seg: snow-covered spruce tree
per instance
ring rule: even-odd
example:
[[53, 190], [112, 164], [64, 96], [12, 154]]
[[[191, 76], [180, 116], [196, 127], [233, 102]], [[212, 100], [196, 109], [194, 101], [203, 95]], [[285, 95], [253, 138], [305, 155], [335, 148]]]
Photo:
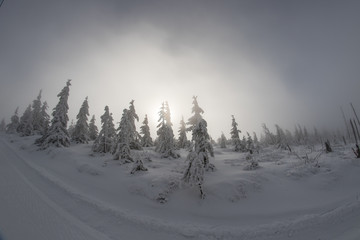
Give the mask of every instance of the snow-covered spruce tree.
[[81, 107], [77, 116], [77, 121], [73, 132], [71, 136], [73, 141], [78, 144], [87, 143], [88, 143], [89, 139], [89, 129], [88, 120], [89, 112], [88, 97], [86, 97]]
[[22, 136], [29, 136], [33, 135], [33, 115], [32, 111], [31, 104], [29, 104], [20, 119], [20, 122], [17, 130], [21, 135]]
[[93, 152], [106, 153], [112, 151], [115, 146], [115, 141], [116, 131], [114, 126], [112, 114], [109, 111], [109, 107], [105, 105], [104, 113], [101, 117], [101, 122], [102, 126], [97, 138], [96, 138], [92, 147]]
[[163, 158], [167, 158], [171, 157], [174, 158], [178, 158], [181, 156], [175, 152], [174, 135], [173, 133], [171, 119], [169, 106], [167, 102], [164, 104], [163, 102], [159, 114], [159, 119], [158, 121], [159, 123], [157, 127], [158, 128], [157, 133], [158, 136], [157, 140], [157, 144], [155, 150], [156, 151], [162, 154], [161, 157]]
[[226, 148], [226, 142], [227, 140], [223, 132], [222, 132], [221, 136], [219, 140], [221, 140], [219, 142], [220, 148]]
[[1, 121], [0, 126], [0, 132], [5, 132], [6, 130], [6, 125], [4, 117]]
[[42, 92], [41, 89], [36, 99], [34, 101], [33, 99], [32, 108], [32, 117], [33, 123], [32, 121], [33, 129], [33, 130], [35, 134], [39, 134], [43, 133], [43, 127], [41, 124], [42, 117], [41, 112], [42, 108], [41, 97]]
[[189, 118], [187, 124], [191, 126], [187, 130], [192, 130], [192, 140], [193, 150], [198, 156], [202, 162], [205, 170], [213, 169], [212, 170], [216, 167], [209, 162], [209, 154], [213, 157], [214, 155], [212, 146], [210, 142], [210, 137], [207, 131], [207, 122], [203, 119], [201, 115], [204, 111], [200, 108], [197, 101], [197, 97], [193, 96], [193, 106], [192, 110], [193, 116]]
[[191, 186], [197, 185], [199, 187], [201, 200], [205, 198], [205, 194], [202, 187], [204, 180], [204, 168], [203, 163], [201, 157], [195, 152], [191, 151], [188, 155], [186, 160], [189, 163], [186, 169], [183, 177], [183, 181]]
[[39, 123], [40, 121], [39, 125], [41, 126], [40, 134], [42, 135], [45, 135], [47, 132], [49, 128], [50, 121], [50, 117], [47, 112], [48, 106], [47, 102], [46, 101], [42, 103], [40, 114], [41, 117]]
[[247, 141], [245, 136], [245, 134], [242, 138], [240, 146], [242, 152], [247, 152]]
[[19, 125], [18, 108], [18, 106], [15, 111], [13, 116], [11, 117], [11, 121], [6, 127], [6, 133], [10, 134], [17, 133], [17, 130]]
[[130, 147], [131, 149], [142, 150], [141, 144], [140, 141], [141, 137], [139, 133], [136, 130], [135, 119], [138, 123], [139, 119], [139, 118], [137, 114], [136, 113], [134, 105], [134, 101], [133, 99], [130, 103], [128, 115], [129, 122], [130, 120], [131, 127], [129, 135], [130, 141]]
[[143, 123], [142, 121], [143, 125], [140, 128], [140, 134], [144, 135], [141, 138], [141, 143], [142, 147], [149, 147], [153, 146], [153, 141], [150, 134], [150, 129], [148, 123], [148, 118], [146, 114]]
[[234, 147], [234, 151], [238, 152], [241, 151], [241, 142], [239, 134], [240, 133], [242, 132], [237, 128], [238, 124], [235, 119], [234, 115], [232, 115], [232, 126], [230, 134], [231, 134], [231, 140]]
[[246, 141], [247, 145], [246, 147], [248, 151], [252, 154], [254, 150], [254, 143], [252, 138], [250, 134], [247, 132], [247, 139]]
[[46, 134], [35, 142], [40, 146], [41, 149], [45, 149], [51, 146], [60, 147], [70, 147], [70, 137], [67, 130], [67, 123], [69, 119], [67, 113], [69, 108], [68, 103], [69, 92], [71, 83], [71, 80], [68, 80], [65, 87], [61, 91], [57, 96], [59, 97], [59, 102], [53, 110], [51, 124]]
[[185, 148], [189, 147], [189, 142], [187, 138], [186, 131], [186, 124], [183, 117], [182, 118], [180, 122], [180, 127], [178, 131], [179, 135], [179, 137], [177, 143], [177, 147], [180, 148]]
[[92, 139], [92, 141], [96, 139], [98, 135], [98, 129], [95, 123], [96, 119], [95, 121], [95, 115], [93, 115], [90, 121], [89, 126], [89, 137], [91, 141]]
[[130, 142], [132, 139], [133, 134], [132, 117], [130, 111], [131, 110], [125, 109], [124, 108], [121, 120], [119, 126], [118, 130], [117, 128], [118, 134], [117, 138], [118, 140], [117, 145], [113, 152], [114, 156], [113, 159], [116, 160], [123, 159], [125, 164], [126, 163], [132, 162], [134, 161], [131, 155], [130, 146]]
[[203, 109], [200, 107], [199, 106], [197, 101], [197, 97], [194, 96], [193, 99], [193, 103], [192, 112], [194, 115], [188, 119], [187, 125], [191, 125], [187, 128], [187, 131], [191, 131], [197, 126], [199, 122], [203, 119], [201, 115], [202, 114], [204, 113]]

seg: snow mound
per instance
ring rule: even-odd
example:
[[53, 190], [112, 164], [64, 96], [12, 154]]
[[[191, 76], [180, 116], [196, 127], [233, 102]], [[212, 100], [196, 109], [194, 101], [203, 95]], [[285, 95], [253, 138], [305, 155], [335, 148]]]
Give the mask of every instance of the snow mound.
[[77, 169], [79, 173], [84, 173], [89, 174], [93, 176], [96, 176], [104, 174], [102, 173], [103, 172], [94, 167], [89, 164], [85, 163], [82, 163], [77, 165]]

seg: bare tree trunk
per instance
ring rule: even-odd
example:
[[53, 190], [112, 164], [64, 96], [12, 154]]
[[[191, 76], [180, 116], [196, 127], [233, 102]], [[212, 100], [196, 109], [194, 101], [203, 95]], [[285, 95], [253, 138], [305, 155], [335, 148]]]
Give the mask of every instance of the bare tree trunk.
[[202, 189], [202, 184], [199, 183], [198, 186], [199, 184], [200, 195], [201, 193], [201, 199], [204, 199], [205, 198], [205, 194]]
[[354, 108], [352, 103], [350, 103], [351, 106], [353, 110], [355, 116], [357, 120], [357, 122], [360, 126], [360, 121]]
[[343, 107], [340, 107], [342, 114], [345, 124], [348, 136], [349, 139], [351, 139], [351, 135], [349, 129], [346, 119], [344, 112], [342, 108]]
[[355, 139], [356, 144], [358, 144], [357, 135], [356, 134], [354, 125], [351, 119], [350, 118], [350, 123], [352, 128]]
[[358, 127], [355, 121], [353, 120], [357, 134], [357, 135], [360, 141], [360, 136], [359, 132]]

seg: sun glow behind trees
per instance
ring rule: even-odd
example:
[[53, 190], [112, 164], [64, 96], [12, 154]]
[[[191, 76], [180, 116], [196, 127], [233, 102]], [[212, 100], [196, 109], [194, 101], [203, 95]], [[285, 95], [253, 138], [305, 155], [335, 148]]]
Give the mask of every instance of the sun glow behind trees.
[[[262, 123], [266, 122], [271, 126], [276, 123], [287, 128], [292, 129], [294, 122], [304, 124], [318, 124], [311, 121], [306, 122], [299, 120], [307, 116], [312, 116], [311, 110], [300, 105], [287, 91], [286, 87], [282, 84], [280, 75], [273, 67], [263, 62], [255, 62], [246, 50], [231, 65], [225, 66], [226, 62], [220, 64], [216, 54], [209, 52], [206, 47], [192, 48], [188, 46], [174, 45], [165, 31], [148, 24], [137, 24], [124, 33], [114, 32], [106, 32], [101, 36], [86, 35], [88, 40], [80, 45], [69, 45], [71, 38], [48, 50], [42, 65], [35, 71], [41, 82], [31, 94], [31, 99], [40, 86], [43, 90], [43, 99], [47, 99], [51, 110], [56, 105], [56, 101], [53, 97], [62, 86], [63, 79], [72, 78], [74, 83], [69, 101], [69, 121], [77, 119], [78, 107], [85, 97], [89, 97], [90, 115], [95, 114], [98, 124], [103, 113], [104, 106], [108, 105], [112, 112], [116, 124], [120, 121], [123, 109], [127, 107], [129, 99], [137, 100], [137, 110], [141, 120], [147, 113], [149, 117], [149, 125], [152, 136], [156, 136], [157, 113], [162, 102], [168, 101], [171, 106], [173, 127], [178, 130], [182, 115], [185, 119], [192, 114], [188, 108], [194, 95], [201, 97], [203, 106], [207, 110], [205, 114], [209, 127], [209, 134], [215, 138], [223, 131], [227, 138], [230, 127], [228, 120], [233, 113], [241, 120], [241, 130], [260, 133]], [[78, 53], [69, 61], [68, 57], [69, 51]], [[279, 117], [285, 112], [291, 112], [286, 119]], [[3, 116], [10, 116], [16, 106], [11, 106], [8, 114]], [[26, 105], [20, 105], [20, 112], [23, 112]], [[63, 64], [54, 64], [58, 62]]]

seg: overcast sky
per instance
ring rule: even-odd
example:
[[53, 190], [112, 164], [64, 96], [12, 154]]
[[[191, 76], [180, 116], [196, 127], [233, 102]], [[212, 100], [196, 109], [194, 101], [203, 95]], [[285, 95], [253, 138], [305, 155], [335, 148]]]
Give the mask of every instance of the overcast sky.
[[146, 113], [149, 117], [150, 125], [154, 137], [159, 108], [164, 100], [169, 102], [176, 133], [182, 116], [187, 119], [191, 116], [192, 96], [197, 95], [199, 104], [204, 110], [210, 134], [216, 139], [223, 131], [228, 137], [231, 126], [231, 114], [235, 116], [241, 130], [260, 132], [262, 122], [272, 127], [275, 123], [292, 131], [295, 124], [305, 125], [309, 128], [331, 126], [342, 128], [341, 105], [350, 117], [349, 102], [353, 103], [360, 113], [360, 1], [329, 0], [293, 1], [223, 0], [219, 1], [183, 0], [154, 1], [150, 0], [104, 0], [100, 1], [84, 0], [5, 0], [0, 10], [0, 117], [8, 121], [18, 105], [20, 116], [30, 102], [43, 90], [43, 98], [50, 104], [49, 115], [59, 100], [56, 96], [65, 85], [67, 79], [72, 79], [69, 101], [69, 117], [74, 120], [85, 97], [89, 97], [90, 113], [96, 115], [98, 126], [106, 104], [118, 123], [123, 109], [128, 107], [131, 100], [135, 99], [135, 107], [140, 118], [139, 127]]

